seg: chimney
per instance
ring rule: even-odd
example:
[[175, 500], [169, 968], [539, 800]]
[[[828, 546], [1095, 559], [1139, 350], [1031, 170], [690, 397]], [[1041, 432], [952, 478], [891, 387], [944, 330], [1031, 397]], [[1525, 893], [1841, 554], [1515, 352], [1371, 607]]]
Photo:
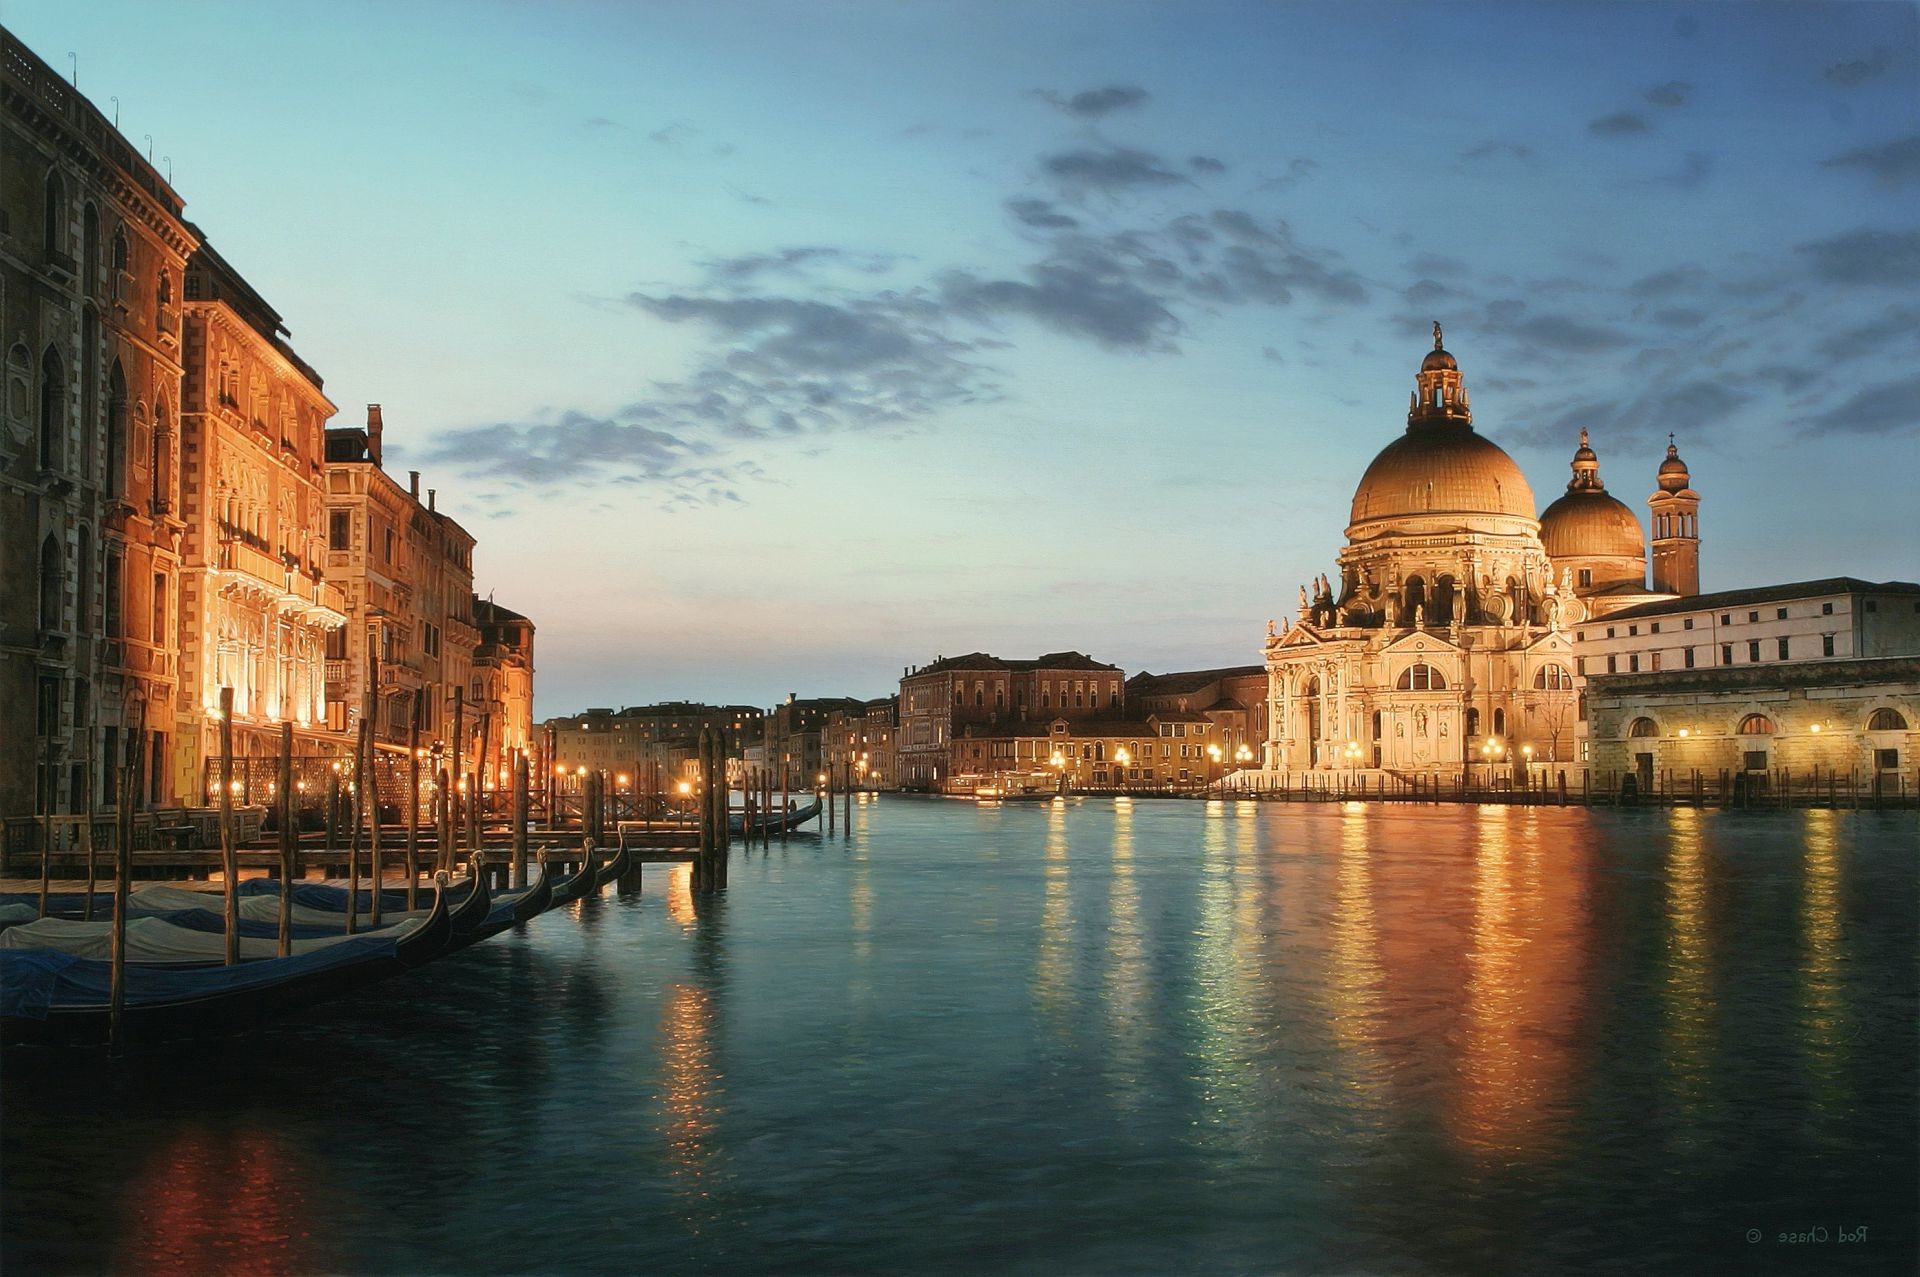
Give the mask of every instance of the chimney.
[[429, 512], [433, 512], [435, 508], [437, 490], [429, 488], [428, 491], [427, 508]]
[[409, 470], [409, 488], [410, 494], [417, 502], [419, 495], [419, 486], [420, 472], [416, 470]]
[[383, 423], [380, 403], [367, 404], [366, 430], [369, 459], [377, 467], [381, 465]]

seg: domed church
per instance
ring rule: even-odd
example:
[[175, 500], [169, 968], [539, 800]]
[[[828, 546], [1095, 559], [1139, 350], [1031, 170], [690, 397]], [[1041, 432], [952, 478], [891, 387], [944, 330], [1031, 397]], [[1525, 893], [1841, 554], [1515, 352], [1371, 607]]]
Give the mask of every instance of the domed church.
[[1538, 514], [1533, 490], [1512, 457], [1473, 427], [1468, 388], [1436, 322], [1433, 349], [1421, 362], [1409, 403], [1406, 432], [1381, 450], [1359, 480], [1335, 576], [1301, 587], [1298, 616], [1283, 629], [1270, 621], [1266, 645], [1270, 717], [1264, 768], [1279, 773], [1322, 768], [1447, 769], [1500, 756], [1566, 761], [1573, 756], [1578, 686], [1569, 627], [1621, 608], [1698, 592], [1698, 501], [1685, 466], [1670, 443], [1652, 498], [1654, 584], [1648, 584], [1647, 544], [1638, 515], [1607, 491], [1586, 431], [1582, 430], [1566, 491]]

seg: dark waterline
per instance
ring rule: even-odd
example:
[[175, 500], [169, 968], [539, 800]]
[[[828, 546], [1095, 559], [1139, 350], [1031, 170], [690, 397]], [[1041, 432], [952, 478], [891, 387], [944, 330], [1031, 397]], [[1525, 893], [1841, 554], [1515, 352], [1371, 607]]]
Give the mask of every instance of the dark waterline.
[[651, 869], [643, 894], [587, 902], [292, 1025], [212, 1047], [180, 1045], [122, 1062], [31, 1052], [8, 1055], [0, 1095], [0, 1269], [42, 1272], [1626, 1273], [1912, 1271], [1916, 1255], [1920, 831], [1912, 814], [1078, 802], [997, 808], [890, 797], [856, 809], [851, 839], [804, 838], [736, 858], [725, 898], [693, 899], [683, 870]]

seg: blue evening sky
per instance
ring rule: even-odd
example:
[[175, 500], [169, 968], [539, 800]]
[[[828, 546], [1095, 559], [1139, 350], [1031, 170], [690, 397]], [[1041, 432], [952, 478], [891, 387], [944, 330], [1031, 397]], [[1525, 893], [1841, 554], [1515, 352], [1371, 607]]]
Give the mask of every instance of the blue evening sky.
[[83, 91], [172, 172], [192, 218], [280, 311], [349, 425], [383, 403], [391, 470], [414, 468], [478, 538], [477, 587], [538, 623], [539, 714], [676, 697], [771, 703], [786, 693], [883, 695], [905, 665], [978, 648], [1013, 657], [1075, 647], [1134, 671], [1249, 663], [1303, 581], [1333, 566], [1353, 488], [1370, 457], [1402, 430], [1411, 377], [1439, 319], [1471, 389], [1478, 428], [1516, 455], [1542, 507], [1563, 489], [1578, 429], [1590, 428], [1610, 489], [1640, 510], [1672, 430], [1701, 493], [1705, 589], [1832, 575], [1920, 578], [1913, 477], [1920, 469], [1920, 53], [1912, 4], [1660, 4], [128, 3], [4, 0], [0, 19]]

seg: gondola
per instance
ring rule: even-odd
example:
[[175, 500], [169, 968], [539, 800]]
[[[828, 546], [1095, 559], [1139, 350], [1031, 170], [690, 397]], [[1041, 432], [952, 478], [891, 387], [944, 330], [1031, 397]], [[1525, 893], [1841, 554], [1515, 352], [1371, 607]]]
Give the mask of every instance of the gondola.
[[548, 908], [552, 897], [552, 882], [545, 863], [536, 866], [534, 878], [527, 886], [496, 895], [485, 919], [477, 926], [463, 934], [456, 934], [449, 943], [447, 952], [454, 952], [504, 931], [515, 925], [527, 922]]
[[[809, 805], [784, 810], [756, 811], [752, 826], [753, 836], [791, 831], [820, 815], [822, 804], [816, 797]], [[740, 810], [729, 813], [729, 833], [743, 837], [747, 829], [746, 814]]]
[[[577, 873], [555, 884], [552, 890], [550, 908], [556, 908], [582, 898], [596, 886], [596, 855], [590, 847], [585, 853], [585, 859]], [[555, 849], [542, 853], [543, 864], [547, 859], [560, 860], [571, 858], [573, 853], [562, 853]]]
[[596, 891], [618, 881], [630, 868], [631, 850], [623, 843], [612, 858], [597, 870], [595, 884]]
[[[444, 950], [452, 933], [442, 874], [425, 916], [338, 940], [312, 952], [237, 964], [178, 969], [129, 963], [125, 970], [122, 1028], [127, 1041], [223, 1034], [251, 1029], [273, 1017], [422, 965]], [[111, 963], [58, 952], [0, 949], [0, 1040], [9, 1044], [100, 1045], [110, 1040]]]

